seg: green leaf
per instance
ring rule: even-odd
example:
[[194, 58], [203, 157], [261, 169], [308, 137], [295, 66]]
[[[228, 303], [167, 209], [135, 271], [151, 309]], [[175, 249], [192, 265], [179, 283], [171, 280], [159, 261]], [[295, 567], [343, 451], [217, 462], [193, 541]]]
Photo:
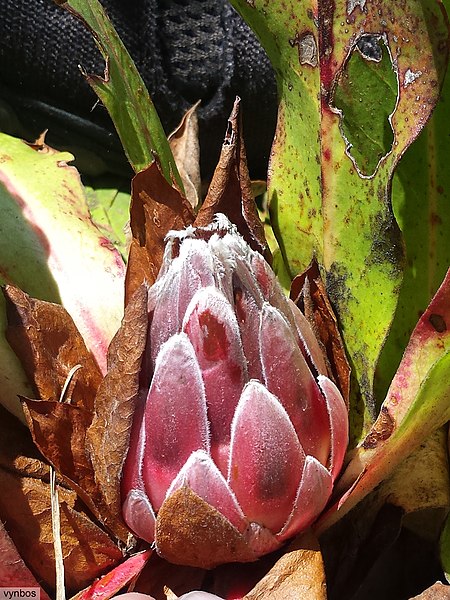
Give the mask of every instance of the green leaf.
[[[441, 96], [430, 120], [420, 135], [401, 160], [393, 180], [392, 199], [394, 212], [404, 237], [406, 248], [406, 266], [396, 314], [377, 369], [378, 398], [383, 398], [398, 365], [405, 347], [418, 318], [424, 311], [440, 284], [450, 263], [450, 171], [448, 164], [450, 153], [449, 121], [450, 115], [450, 71], [447, 70]], [[444, 0], [445, 7], [450, 11], [450, 0]]]
[[[103, 371], [106, 367], [106, 350], [121, 321], [123, 310], [123, 289], [125, 270], [123, 260], [108, 240], [92, 223], [87, 206], [85, 193], [76, 168], [67, 165], [74, 157], [66, 152], [57, 152], [44, 145], [39, 150], [4, 134], [0, 134], [0, 209], [2, 216], [0, 223], [0, 283], [14, 283], [35, 298], [64, 304]], [[0, 358], [2, 366], [0, 373], [0, 402], [17, 415], [22, 414], [17, 394], [30, 395], [30, 388], [15, 356], [4, 337], [6, 318], [2, 296], [0, 297]]]
[[147, 89], [130, 56], [98, 0], [55, 0], [56, 3], [62, 6], [79, 18], [91, 30], [96, 43], [106, 62], [104, 77], [85, 74], [88, 81], [110, 114], [118, 133], [129, 161], [135, 172], [142, 170], [154, 160], [158, 162], [164, 176], [170, 184], [175, 183], [182, 191], [183, 185], [164, 131]]
[[94, 223], [99, 229], [114, 245], [126, 263], [128, 256], [128, 249], [127, 230], [129, 219], [130, 192], [123, 189], [123, 182], [112, 177], [100, 177], [88, 182], [91, 184], [85, 188], [87, 202], [91, 217]]
[[[272, 221], [282, 252], [293, 275], [304, 269], [314, 255], [323, 269], [329, 295], [337, 313], [356, 381], [360, 388], [366, 410], [374, 417], [373, 379], [376, 364], [395, 312], [403, 271], [403, 243], [391, 209], [390, 194], [393, 172], [402, 155], [423, 127], [437, 101], [447, 59], [448, 28], [441, 3], [430, 0], [385, 1], [375, 2], [343, 0], [296, 1], [232, 0], [232, 4], [237, 8], [259, 36], [272, 62], [277, 76], [280, 100], [277, 130], [271, 158], [269, 190]], [[366, 35], [375, 35], [388, 50], [397, 82], [396, 110], [390, 119], [394, 136], [393, 148], [382, 157], [372, 177], [364, 177], [342, 133], [340, 113], [336, 106], [336, 89], [359, 40]], [[382, 98], [382, 111], [375, 116], [382, 121], [374, 128], [382, 131], [392, 103], [390, 99]], [[354, 394], [351, 415], [361, 409]], [[365, 411], [362, 429], [371, 421]], [[380, 94], [387, 88], [379, 85]]]
[[444, 281], [429, 306], [420, 319], [412, 335], [399, 368], [392, 382], [378, 417], [369, 433], [354, 453], [337, 486], [337, 495], [341, 497], [337, 505], [325, 518], [321, 527], [327, 526], [344, 515], [393, 472], [396, 467], [428, 438], [437, 429], [450, 419], [450, 388], [448, 384], [450, 377], [450, 269]]
[[364, 50], [366, 45], [376, 58], [369, 60], [362, 55], [358, 45], [353, 51], [336, 85], [334, 104], [342, 113], [341, 126], [342, 132], [350, 145], [349, 151], [360, 171], [364, 176], [373, 176], [380, 160], [391, 150], [394, 138], [389, 118], [395, 109], [397, 94], [397, 79], [385, 44], [374, 35], [362, 37], [359, 44]]

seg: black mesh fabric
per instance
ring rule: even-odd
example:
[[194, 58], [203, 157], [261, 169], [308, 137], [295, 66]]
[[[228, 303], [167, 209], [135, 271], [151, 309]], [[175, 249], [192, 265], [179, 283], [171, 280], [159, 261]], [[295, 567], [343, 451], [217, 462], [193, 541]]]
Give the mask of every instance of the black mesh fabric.
[[[250, 163], [256, 176], [263, 175], [275, 123], [276, 105], [276, 88], [269, 61], [250, 30], [225, 0], [102, 0], [103, 4], [134, 60], [153, 98], [166, 130], [174, 128], [185, 110], [198, 99], [203, 100], [199, 111], [204, 164], [209, 171], [217, 156], [235, 95], [241, 95], [244, 111], [244, 126]], [[43, 106], [47, 105], [86, 119], [109, 129], [113, 129], [104, 108], [96, 105], [96, 98], [81, 74], [78, 65], [89, 72], [103, 73], [103, 61], [89, 33], [74, 17], [49, 0], [0, 0], [0, 85], [6, 94], [13, 93]]]

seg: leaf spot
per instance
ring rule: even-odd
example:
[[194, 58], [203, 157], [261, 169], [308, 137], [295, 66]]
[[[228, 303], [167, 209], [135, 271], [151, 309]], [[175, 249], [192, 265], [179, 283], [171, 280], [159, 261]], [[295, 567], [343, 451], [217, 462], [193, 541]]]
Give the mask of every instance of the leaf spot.
[[413, 72], [411, 69], [407, 69], [405, 73], [403, 85], [404, 88], [408, 87], [411, 84], [422, 75], [422, 71]]
[[318, 56], [316, 40], [315, 39], [314, 34], [308, 31], [301, 34], [302, 35], [296, 34], [295, 38], [290, 40], [289, 42], [292, 47], [297, 46], [298, 48], [299, 61], [301, 65], [308, 65], [312, 67], [316, 67], [318, 63]]
[[446, 323], [444, 319], [441, 315], [434, 313], [429, 316], [429, 321], [432, 326], [438, 333], [442, 333], [446, 331], [447, 329]]
[[372, 429], [363, 442], [363, 447], [366, 449], [373, 449], [377, 447], [379, 443], [388, 439], [391, 435], [394, 429], [394, 421], [387, 408], [384, 405], [381, 409], [380, 415], [374, 424]]
[[356, 47], [364, 59], [365, 58], [367, 60], [377, 62], [377, 63], [381, 61], [383, 57], [383, 50], [380, 44], [380, 37], [376, 35], [367, 34], [360, 37], [356, 45]]
[[354, 11], [357, 6], [359, 6], [362, 12], [364, 9], [366, 4], [366, 0], [348, 0], [347, 3], [347, 14], [350, 15]]

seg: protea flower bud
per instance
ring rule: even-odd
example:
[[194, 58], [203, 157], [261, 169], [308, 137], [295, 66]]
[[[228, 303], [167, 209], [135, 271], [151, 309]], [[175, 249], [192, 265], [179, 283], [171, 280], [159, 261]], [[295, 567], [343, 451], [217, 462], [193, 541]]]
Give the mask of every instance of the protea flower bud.
[[172, 562], [207, 567], [224, 562], [253, 560], [277, 548], [313, 522], [325, 506], [331, 494], [333, 482], [342, 465], [348, 437], [347, 410], [339, 390], [327, 376], [323, 354], [309, 324], [298, 308], [285, 297], [272, 271], [260, 254], [252, 250], [222, 214], [210, 227], [169, 233], [163, 265], [158, 279], [150, 291], [149, 365], [152, 380], [141, 413], [137, 413], [123, 476], [123, 513], [126, 522], [139, 538], [156, 543], [157, 550]]

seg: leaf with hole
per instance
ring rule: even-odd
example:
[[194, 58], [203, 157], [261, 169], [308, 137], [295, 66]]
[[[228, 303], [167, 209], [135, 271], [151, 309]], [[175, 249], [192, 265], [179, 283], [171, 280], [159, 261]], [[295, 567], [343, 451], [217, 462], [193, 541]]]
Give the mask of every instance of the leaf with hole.
[[[403, 242], [391, 209], [390, 196], [393, 173], [402, 155], [423, 128], [437, 101], [447, 62], [448, 48], [448, 25], [442, 3], [429, 0], [355, 2], [348, 0], [295, 1], [233, 0], [232, 4], [238, 9], [259, 36], [273, 64], [277, 78], [280, 98], [277, 131], [272, 150], [269, 185], [270, 207], [275, 231], [292, 276], [305, 268], [315, 256], [322, 270], [330, 298], [336, 310], [357, 385], [364, 401], [363, 407], [354, 397], [352, 415], [364, 414], [352, 424], [354, 438], [359, 439], [375, 414], [373, 391], [374, 370], [396, 308], [404, 264]], [[345, 101], [346, 77], [353, 77], [359, 60], [358, 72], [362, 70], [361, 81], [352, 81], [362, 95], [362, 103]], [[376, 63], [382, 68], [390, 61], [394, 77], [376, 83]], [[385, 145], [387, 121], [392, 129], [394, 143]], [[368, 162], [369, 147], [363, 139], [374, 136]], [[369, 99], [374, 109], [367, 110]], [[395, 87], [395, 102], [391, 96]]]

